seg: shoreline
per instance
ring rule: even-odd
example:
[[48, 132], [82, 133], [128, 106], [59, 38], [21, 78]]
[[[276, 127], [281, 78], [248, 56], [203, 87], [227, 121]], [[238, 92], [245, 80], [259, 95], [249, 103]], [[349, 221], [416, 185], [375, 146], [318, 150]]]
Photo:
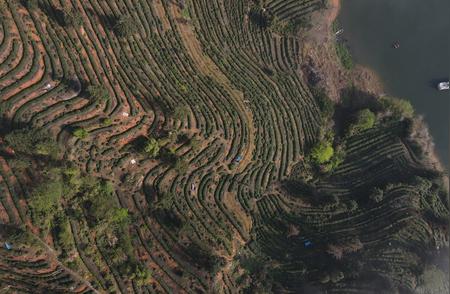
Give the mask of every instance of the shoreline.
[[[386, 95], [385, 86], [379, 74], [369, 67], [355, 63], [352, 69], [348, 70], [344, 69], [335, 51], [335, 37], [332, 31], [332, 26], [334, 22], [338, 17], [341, 9], [341, 0], [329, 0], [329, 4], [325, 11], [319, 11], [312, 16], [313, 29], [306, 33], [302, 56], [308, 66], [320, 74], [320, 80], [316, 86], [323, 88], [332, 101], [339, 102], [341, 91], [350, 86], [354, 86], [364, 90], [378, 98]], [[442, 172], [446, 170], [436, 150], [434, 141], [431, 136], [429, 141], [421, 144], [426, 154], [424, 164]], [[423, 119], [420, 114], [414, 113], [414, 120], [422, 123], [428, 132], [430, 127]], [[445, 176], [446, 182], [448, 182], [448, 176]], [[447, 184], [447, 191], [449, 190]]]
[[332, 26], [339, 14], [341, 7], [340, 0], [330, 0], [328, 8], [323, 11], [319, 11], [313, 14], [312, 19], [313, 28], [305, 34], [302, 54], [306, 64], [314, 72], [319, 73], [320, 77], [320, 81], [317, 86], [323, 88], [329, 97], [336, 102], [340, 99], [341, 91], [352, 85], [365, 90], [369, 93], [377, 97], [384, 95], [384, 86], [378, 74], [370, 68], [357, 64], [350, 70], [344, 69], [336, 53], [335, 44], [335, 37], [332, 31]]

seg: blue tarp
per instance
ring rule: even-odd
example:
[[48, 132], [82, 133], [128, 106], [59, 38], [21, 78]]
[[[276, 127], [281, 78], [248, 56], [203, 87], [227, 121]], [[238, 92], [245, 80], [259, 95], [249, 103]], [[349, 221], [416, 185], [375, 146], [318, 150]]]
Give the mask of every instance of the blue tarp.
[[12, 245], [7, 242], [5, 242], [4, 245], [5, 249], [10, 250], [12, 249]]

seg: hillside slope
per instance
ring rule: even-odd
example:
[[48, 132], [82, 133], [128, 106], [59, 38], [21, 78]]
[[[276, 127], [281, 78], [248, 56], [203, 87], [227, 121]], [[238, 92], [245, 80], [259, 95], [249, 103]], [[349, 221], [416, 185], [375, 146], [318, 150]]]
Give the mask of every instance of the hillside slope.
[[0, 0], [0, 241], [10, 243], [13, 249], [0, 248], [0, 286], [8, 291], [54, 293], [132, 292], [141, 293], [323, 293], [355, 293], [427, 291], [431, 281], [441, 281], [443, 267], [436, 263], [448, 250], [448, 197], [443, 185], [443, 174], [430, 165], [420, 143], [419, 123], [408, 107], [394, 99], [376, 99], [351, 88], [341, 102], [335, 105], [304, 76], [301, 32], [307, 29], [309, 16], [326, 6], [326, 1], [312, 0], [225, 1], [221, 0], [166, 1], [162, 0]]

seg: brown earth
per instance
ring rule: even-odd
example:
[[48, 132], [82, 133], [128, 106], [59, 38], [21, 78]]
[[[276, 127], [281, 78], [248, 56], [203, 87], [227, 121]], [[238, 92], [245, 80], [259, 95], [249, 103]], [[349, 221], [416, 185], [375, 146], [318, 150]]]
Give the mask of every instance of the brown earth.
[[310, 68], [317, 73], [321, 80], [318, 82], [317, 86], [324, 89], [327, 94], [332, 100], [337, 101], [340, 99], [340, 94], [342, 90], [352, 85], [365, 90], [377, 97], [383, 95], [383, 89], [382, 84], [378, 76], [370, 69], [357, 65], [352, 70], [346, 70], [342, 65], [336, 54], [335, 47], [335, 37], [332, 28], [332, 24], [338, 15], [340, 7], [340, 0], [330, 0], [327, 10], [318, 11], [313, 14], [311, 18], [312, 29], [305, 33], [303, 37], [304, 39], [302, 51], [302, 56], [306, 66]]

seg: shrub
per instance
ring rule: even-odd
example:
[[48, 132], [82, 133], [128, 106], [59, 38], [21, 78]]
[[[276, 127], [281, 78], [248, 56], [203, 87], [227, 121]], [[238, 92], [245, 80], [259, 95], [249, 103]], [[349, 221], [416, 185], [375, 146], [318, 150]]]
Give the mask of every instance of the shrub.
[[186, 20], [190, 20], [190, 13], [188, 8], [187, 6], [185, 7], [181, 10], [181, 14], [184, 19]]
[[332, 117], [334, 113], [335, 107], [333, 101], [327, 96], [323, 90], [318, 89], [314, 89], [313, 91], [313, 95], [323, 116], [326, 120]]
[[353, 63], [352, 57], [346, 45], [342, 43], [337, 43], [336, 46], [336, 53], [338, 57], [345, 69], [349, 70], [353, 68], [354, 64]]
[[82, 139], [86, 138], [89, 134], [89, 132], [83, 128], [79, 127], [80, 128], [76, 128], [73, 132], [73, 135], [76, 137], [80, 139]]
[[104, 118], [102, 121], [102, 126], [110, 126], [112, 123], [112, 119], [110, 118]]
[[384, 96], [386, 97], [382, 97], [380, 101], [385, 111], [390, 112], [394, 117], [399, 118], [412, 118], [414, 114], [414, 110], [413, 107], [409, 101], [403, 99], [392, 97]]
[[131, 276], [131, 279], [135, 281], [136, 282], [138, 286], [143, 286], [149, 284], [152, 278], [152, 272], [151, 270], [140, 265], [137, 265], [134, 272]]

